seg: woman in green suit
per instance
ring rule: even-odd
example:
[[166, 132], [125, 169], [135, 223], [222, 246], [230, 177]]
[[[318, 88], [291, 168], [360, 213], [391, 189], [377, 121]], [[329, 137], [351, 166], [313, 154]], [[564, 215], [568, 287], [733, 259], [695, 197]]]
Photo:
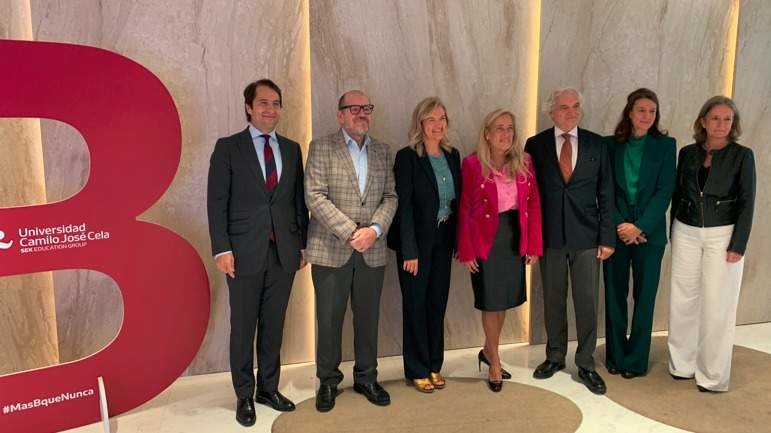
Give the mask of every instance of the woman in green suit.
[[[616, 252], [604, 263], [606, 314], [606, 367], [610, 374], [621, 374], [627, 380], [647, 373], [654, 307], [659, 282], [661, 263], [667, 241], [666, 212], [674, 190], [676, 141], [659, 128], [658, 98], [652, 90], [642, 88], [631, 92], [612, 137], [608, 137], [615, 182], [615, 204], [614, 217], [617, 230]], [[630, 334], [627, 338], [628, 313], [627, 308], [630, 268], [632, 272], [634, 306]]]

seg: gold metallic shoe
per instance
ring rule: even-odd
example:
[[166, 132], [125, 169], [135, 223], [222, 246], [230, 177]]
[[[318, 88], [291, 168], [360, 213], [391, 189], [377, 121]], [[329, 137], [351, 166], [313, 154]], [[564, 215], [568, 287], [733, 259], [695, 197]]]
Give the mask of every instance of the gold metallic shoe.
[[430, 380], [434, 387], [434, 388], [438, 389], [442, 389], [446, 386], [446, 382], [443, 376], [439, 372], [433, 373], [435, 372], [431, 372], [430, 375]]
[[412, 382], [415, 388], [419, 391], [423, 393], [432, 393], [435, 388], [431, 381], [427, 378], [422, 378], [418, 379], [413, 379]]

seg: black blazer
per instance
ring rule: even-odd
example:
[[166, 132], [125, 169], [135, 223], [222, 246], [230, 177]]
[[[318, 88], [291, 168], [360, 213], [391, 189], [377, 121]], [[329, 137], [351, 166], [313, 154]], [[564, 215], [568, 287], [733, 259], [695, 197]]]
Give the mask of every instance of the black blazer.
[[[436, 177], [427, 154], [419, 156], [413, 148], [408, 146], [397, 152], [394, 167], [396, 190], [400, 202], [388, 238], [388, 247], [396, 250], [402, 260], [408, 260], [426, 256], [432, 247], [437, 227], [437, 215], [439, 207], [438, 186]], [[456, 199], [451, 203], [452, 214], [447, 222], [450, 226], [448, 232], [451, 233], [450, 245], [455, 245], [457, 203], [460, 197], [461, 184], [460, 153], [453, 147], [450, 152], [442, 150], [453, 177], [453, 181]]]
[[578, 128], [578, 152], [576, 166], [568, 183], [563, 181], [556, 152], [554, 128], [550, 128], [530, 138], [526, 142], [525, 151], [531, 155], [541, 196], [544, 246], [548, 248], [565, 248], [573, 250], [595, 248], [599, 245], [614, 247], [616, 236], [615, 226], [613, 222], [613, 178], [607, 146], [602, 137], [592, 132]]
[[301, 249], [305, 248], [307, 237], [308, 213], [304, 200], [304, 177], [300, 145], [295, 142], [277, 134], [282, 164], [282, 174], [271, 196], [266, 190], [264, 177], [248, 127], [239, 133], [218, 140], [210, 160], [207, 201], [209, 228], [213, 255], [230, 250], [234, 253], [236, 275], [245, 276], [252, 275], [264, 269], [271, 229], [273, 228], [279, 259], [285, 272], [295, 272], [299, 266]]
[[645, 139], [639, 174], [636, 203], [633, 207], [629, 202], [627, 181], [624, 170], [624, 159], [627, 143], [620, 143], [616, 141], [614, 136], [606, 137], [611, 153], [611, 163], [615, 177], [615, 195], [614, 222], [616, 226], [624, 222], [631, 222], [645, 233], [649, 245], [665, 245], [667, 241], [666, 220], [666, 212], [671, 200], [675, 183], [675, 163], [676, 143], [674, 138], [666, 136], [654, 137], [648, 134]]

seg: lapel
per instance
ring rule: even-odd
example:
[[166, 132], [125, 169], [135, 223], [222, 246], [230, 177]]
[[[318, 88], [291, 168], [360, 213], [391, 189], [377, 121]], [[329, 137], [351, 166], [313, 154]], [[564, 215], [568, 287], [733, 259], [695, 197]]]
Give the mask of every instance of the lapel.
[[460, 199], [461, 184], [462, 180], [462, 175], [460, 171], [460, 156], [458, 152], [458, 163], [456, 166], [454, 159], [454, 152], [450, 151], [451, 152], [445, 152], [445, 156], [448, 162], [453, 179], [456, 200]]
[[290, 147], [284, 138], [278, 134], [276, 134], [282, 163], [282, 172], [274, 191], [270, 198], [272, 203], [284, 185], [290, 182], [284, 180], [294, 176], [293, 169], [294, 165], [289, 163], [291, 150]]
[[[358, 180], [356, 175], [356, 171], [341, 128], [337, 136], [336, 151], [337, 156], [343, 163], [344, 167], [344, 171], [349, 179], [351, 181], [355, 191], [361, 196], [358, 184]], [[368, 153], [368, 165], [369, 163], [369, 151]]]
[[589, 145], [585, 139], [585, 135], [583, 130], [581, 128], [577, 128], [577, 147], [576, 164], [574, 168], [568, 183], [569, 184], [573, 181], [577, 174], [579, 174], [584, 162], [583, 159], [584, 155], [588, 152], [587, 148]]
[[553, 127], [548, 130], [547, 135], [544, 142], [546, 157], [549, 162], [553, 167], [553, 171], [560, 180], [560, 181], [564, 183], [561, 173], [559, 162], [556, 151], [556, 139], [554, 135], [555, 129]]
[[265, 192], [265, 181], [254, 144], [248, 127], [238, 136], [238, 147], [239, 151], [244, 157], [245, 162], [255, 177], [258, 183], [258, 190]]
[[[362, 199], [366, 197], [369, 191], [374, 176], [373, 171], [374, 173], [375, 166], [374, 161], [377, 161], [378, 156], [375, 144], [375, 140], [370, 137], [370, 141], [367, 148], [367, 176], [365, 182], [365, 186], [364, 191], [361, 195]], [[358, 180], [357, 182], [357, 192], [358, 190]]]
[[418, 161], [418, 165], [422, 168], [429, 181], [428, 183], [430, 184], [436, 193], [438, 193], [438, 186], [436, 177], [427, 152], [424, 151], [424, 155], [420, 156], [416, 155]]
[[638, 198], [640, 193], [648, 184], [651, 181], [654, 174], [654, 162], [656, 158], [657, 144], [657, 140], [647, 135], [643, 145], [643, 149], [638, 180]]

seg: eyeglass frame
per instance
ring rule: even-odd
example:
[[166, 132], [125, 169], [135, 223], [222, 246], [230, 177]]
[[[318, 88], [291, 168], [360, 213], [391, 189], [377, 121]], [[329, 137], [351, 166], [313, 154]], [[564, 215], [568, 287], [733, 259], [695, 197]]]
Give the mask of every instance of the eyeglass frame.
[[[352, 115], [357, 115], [363, 111], [364, 114], [371, 115], [374, 110], [374, 105], [372, 104], [358, 105], [354, 104], [352, 105], [345, 105], [337, 108], [340, 111], [345, 111], [347, 108]], [[369, 110], [369, 112], [366, 111]]]

